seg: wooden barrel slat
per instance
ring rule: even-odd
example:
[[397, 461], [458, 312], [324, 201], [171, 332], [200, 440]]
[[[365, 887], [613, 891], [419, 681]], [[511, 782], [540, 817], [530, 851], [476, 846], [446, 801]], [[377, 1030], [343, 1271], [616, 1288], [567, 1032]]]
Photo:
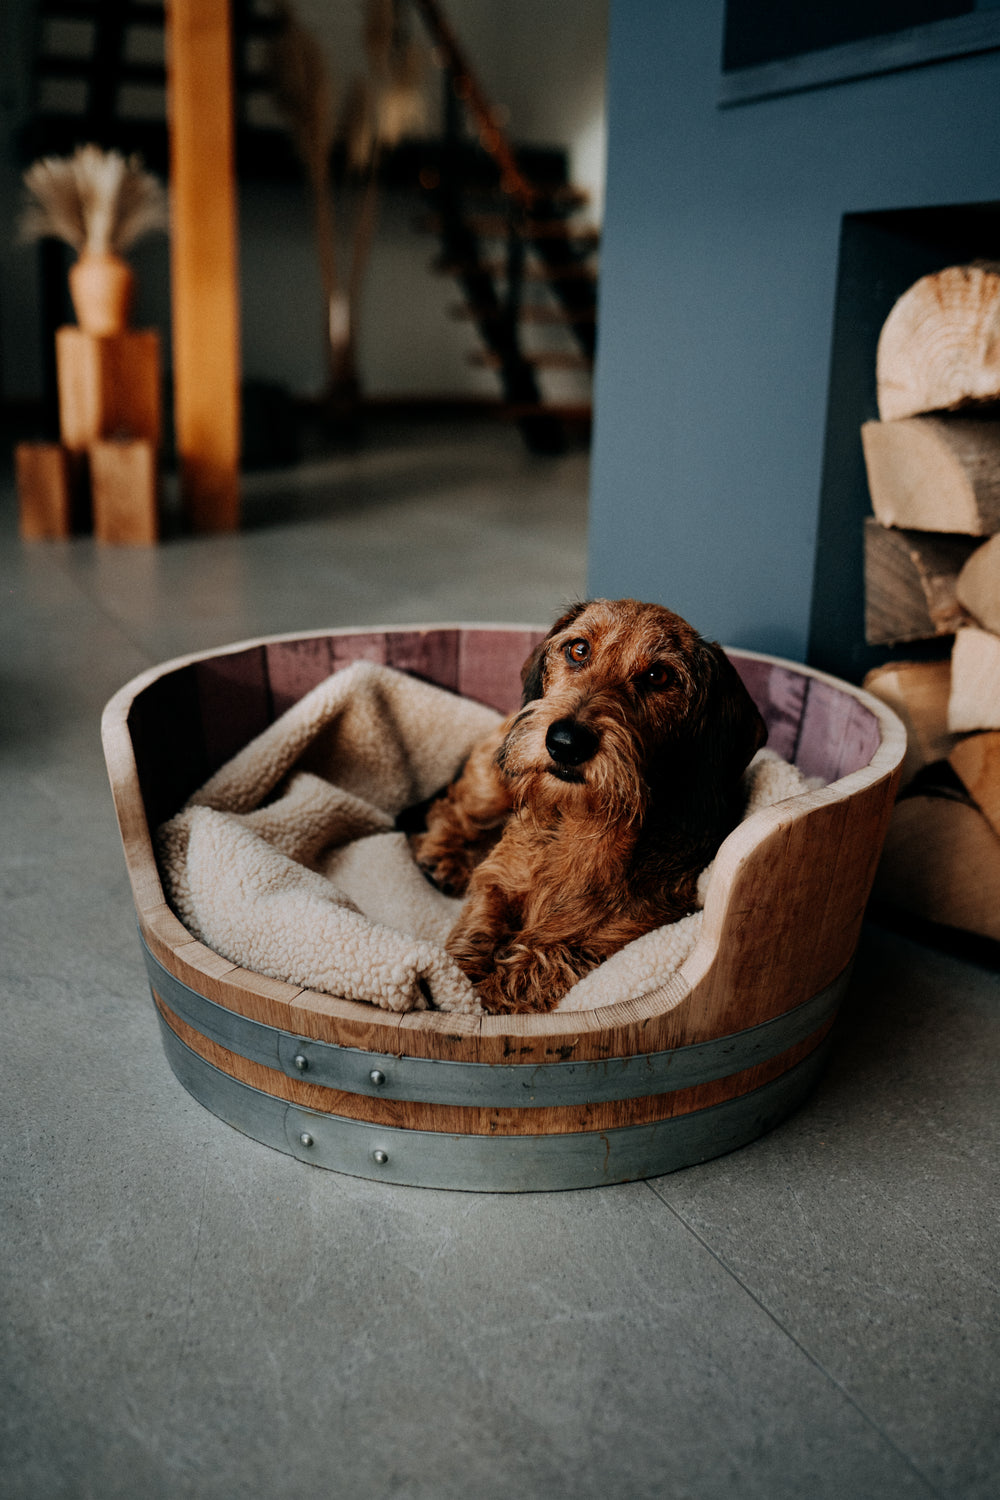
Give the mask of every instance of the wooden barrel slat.
[[204, 743], [210, 767], [215, 770], [266, 728], [273, 719], [265, 649], [260, 646], [243, 651], [196, 664], [195, 675]]
[[821, 776], [826, 780], [835, 780], [868, 763], [877, 748], [880, 738], [878, 721], [864, 705], [823, 681], [814, 681], [809, 684], [794, 756], [795, 763], [806, 777]]
[[207, 753], [199, 706], [196, 673], [193, 666], [160, 677], [134, 700], [129, 714], [128, 729], [135, 756], [139, 785], [151, 830], [172, 816], [207, 778], [212, 767]]
[[[897, 785], [906, 736], [896, 717], [869, 696], [816, 672], [752, 653], [733, 653], [734, 662], [769, 723], [771, 748], [830, 785], [765, 810], [733, 832], [718, 854], [700, 941], [682, 968], [651, 993], [600, 1011], [484, 1018], [419, 1011], [400, 1015], [241, 969], [192, 938], [166, 903], [152, 849], [152, 833], [228, 757], [335, 669], [357, 659], [388, 663], [507, 712], [519, 701], [521, 663], [543, 631], [520, 627], [434, 626], [274, 637], [166, 664], [121, 689], [105, 712], [105, 748], [140, 930], [165, 987], [178, 984], [235, 1017], [281, 1036], [280, 1047], [328, 1046], [428, 1064], [528, 1065], [528, 1071], [567, 1064], [620, 1069], [682, 1048], [725, 1045], [763, 1023], [768, 1035], [798, 1008], [843, 983], [849, 967]], [[314, 1083], [238, 1053], [188, 1024], [162, 997], [157, 1000], [172, 1068], [202, 1101], [233, 1122], [290, 1153], [353, 1171], [369, 1160], [366, 1130], [387, 1130], [395, 1140], [438, 1141], [425, 1175], [415, 1148], [397, 1180], [469, 1187], [559, 1186], [671, 1169], [753, 1138], [804, 1097], [830, 1020], [778, 1053], [732, 1073], [634, 1097], [597, 1097], [534, 1108], [390, 1098]], [[454, 1185], [448, 1181], [448, 1145], [470, 1134], [488, 1140], [567, 1141], [567, 1153], [546, 1145], [537, 1183], [531, 1180], [532, 1153], [518, 1150], [516, 1171], [503, 1153], [461, 1150]], [[298, 1112], [331, 1121], [319, 1158], [299, 1145]], [[594, 1134], [615, 1144], [618, 1175], [608, 1175], [580, 1145]], [[671, 1142], [658, 1148], [657, 1124]]]
[[489, 630], [470, 629], [463, 632], [460, 641], [457, 688], [462, 695], [487, 704], [505, 714], [512, 712], [521, 702], [521, 666], [540, 636], [540, 632], [522, 631], [504, 634]]
[[332, 673], [337, 665], [330, 640], [323, 636], [296, 641], [276, 642], [266, 648], [267, 672], [273, 716], [278, 718]]
[[735, 656], [734, 663], [747, 688], [768, 724], [768, 747], [784, 759], [794, 761], [799, 732], [809, 680], [779, 664], [758, 658]]
[[459, 678], [459, 631], [452, 629], [429, 629], [425, 631], [413, 630], [389, 634], [387, 639], [386, 664], [453, 691], [457, 691]]

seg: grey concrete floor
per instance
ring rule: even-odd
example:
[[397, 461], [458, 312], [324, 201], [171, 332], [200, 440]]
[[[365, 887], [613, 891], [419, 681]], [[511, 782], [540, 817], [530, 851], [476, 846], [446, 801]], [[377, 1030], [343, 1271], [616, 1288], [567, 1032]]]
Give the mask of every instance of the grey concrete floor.
[[1000, 1328], [997, 1261], [1000, 1140], [1000, 980], [996, 972], [868, 925], [828, 1071], [806, 1107], [770, 1136], [731, 1156], [647, 1183], [572, 1193], [494, 1197], [397, 1188], [312, 1169], [235, 1133], [183, 1093], [163, 1059], [143, 972], [97, 733], [101, 706], [116, 688], [154, 661], [262, 633], [376, 622], [546, 619], [584, 586], [586, 456], [531, 461], [510, 433], [491, 427], [471, 443], [442, 431], [386, 433], [367, 453], [247, 482], [247, 527], [239, 537], [173, 539], [154, 551], [100, 550], [90, 542], [20, 544], [10, 480], [2, 488], [0, 795], [3, 811], [0, 1102], [4, 1151], [0, 1495], [34, 1500], [178, 1500], [523, 1497], [816, 1500], [1000, 1495]]

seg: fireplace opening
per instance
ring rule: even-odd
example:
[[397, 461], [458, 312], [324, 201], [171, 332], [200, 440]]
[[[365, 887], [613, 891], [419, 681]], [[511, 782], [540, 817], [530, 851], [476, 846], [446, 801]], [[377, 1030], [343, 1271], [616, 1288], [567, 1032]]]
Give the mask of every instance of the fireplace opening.
[[864, 529], [872, 510], [861, 438], [861, 423], [877, 419], [876, 356], [879, 334], [896, 301], [920, 278], [952, 266], [983, 260], [1000, 262], [1000, 202], [845, 214], [841, 229], [808, 655], [809, 664], [859, 684], [869, 670], [895, 659], [936, 660], [950, 655], [951, 637], [908, 642], [901, 646], [869, 645], [865, 635]]

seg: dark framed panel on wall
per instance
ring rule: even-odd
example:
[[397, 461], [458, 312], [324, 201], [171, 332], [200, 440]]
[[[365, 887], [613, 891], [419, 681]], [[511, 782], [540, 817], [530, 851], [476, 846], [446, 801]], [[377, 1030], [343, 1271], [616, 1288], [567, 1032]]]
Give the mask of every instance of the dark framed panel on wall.
[[1000, 0], [811, 0], [726, 0], [719, 105], [725, 107], [919, 66], [959, 56], [1000, 49]]

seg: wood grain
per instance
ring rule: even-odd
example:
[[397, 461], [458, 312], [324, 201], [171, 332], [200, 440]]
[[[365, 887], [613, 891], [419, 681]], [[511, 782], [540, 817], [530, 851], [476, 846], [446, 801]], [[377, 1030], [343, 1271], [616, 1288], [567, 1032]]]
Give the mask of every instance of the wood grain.
[[129, 329], [113, 335], [95, 335], [69, 324], [56, 331], [56, 350], [61, 441], [70, 451], [83, 453], [96, 439], [144, 438], [157, 450], [161, 440], [160, 346], [157, 331]]
[[871, 517], [864, 523], [865, 637], [868, 644], [897, 644], [949, 635], [971, 621], [958, 601], [956, 591], [958, 574], [977, 544], [972, 538], [885, 527]]
[[306, 1082], [245, 1058], [217, 1044], [190, 1027], [156, 995], [157, 1009], [170, 1028], [190, 1049], [229, 1076], [282, 1100], [321, 1112], [390, 1127], [460, 1134], [525, 1136], [601, 1131], [676, 1117], [738, 1097], [773, 1080], [813, 1052], [827, 1034], [833, 1022], [827, 1022], [812, 1035], [775, 1058], [720, 1079], [663, 1094], [593, 1104], [531, 1108], [496, 1108], [420, 1103], [352, 1093]]
[[1000, 533], [979, 546], [966, 561], [956, 580], [956, 595], [960, 603], [980, 626], [1000, 635]]
[[901, 421], [864, 423], [861, 430], [869, 491], [875, 516], [885, 526], [977, 536], [989, 535], [1000, 529], [1000, 425], [997, 421], [922, 415]]
[[948, 705], [948, 729], [956, 733], [987, 729], [1000, 729], [1000, 636], [974, 627], [960, 631], [956, 636], [951, 658], [951, 684]]
[[979, 808], [969, 798], [934, 791], [909, 795], [900, 800], [892, 819], [875, 888], [876, 899], [895, 909], [925, 920], [996, 940], [1000, 939], [1000, 840]]
[[114, 545], [154, 545], [159, 537], [159, 483], [157, 450], [147, 439], [115, 439], [92, 442], [88, 449], [94, 536], [98, 542]]
[[1000, 838], [1000, 732], [993, 731], [973, 735], [959, 741], [951, 750], [949, 762], [971, 798], [985, 817], [996, 835]]
[[1000, 311], [1000, 275], [996, 266], [979, 263], [949, 267], [916, 281], [894, 305], [880, 333], [876, 359], [877, 395], [880, 415], [884, 422], [921, 413], [958, 409], [973, 401], [994, 400], [1000, 395], [1000, 346], [995, 335]]
[[240, 378], [235, 169], [230, 7], [228, 0], [172, 0], [166, 8], [171, 209], [171, 272], [175, 430], [184, 504], [191, 523], [197, 531], [230, 531], [239, 523]]
[[74, 479], [69, 451], [60, 443], [22, 442], [15, 446], [15, 467], [19, 512], [19, 533], [26, 541], [67, 537], [74, 531]]

